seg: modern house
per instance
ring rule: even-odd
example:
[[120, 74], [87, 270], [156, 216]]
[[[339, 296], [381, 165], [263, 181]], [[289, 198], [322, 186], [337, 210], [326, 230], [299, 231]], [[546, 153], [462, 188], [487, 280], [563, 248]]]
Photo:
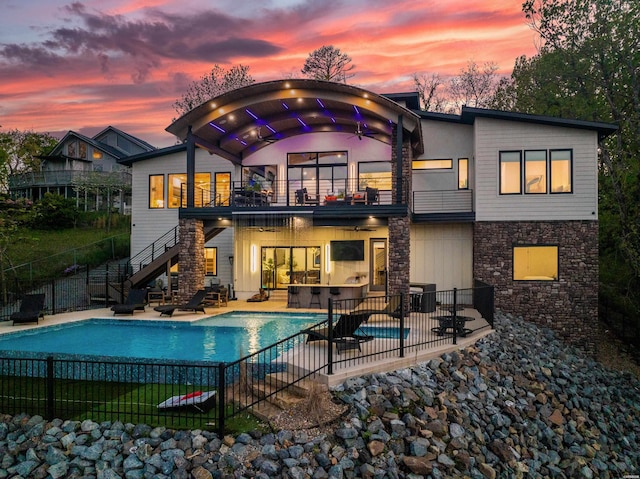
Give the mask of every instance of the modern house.
[[221, 95], [185, 114], [166, 129], [184, 143], [124, 158], [119, 164], [131, 167], [133, 177], [132, 256], [135, 273], [131, 280], [139, 285], [178, 269], [180, 296], [187, 297], [213, 280], [232, 285], [238, 298], [246, 299], [260, 288], [285, 291], [291, 285], [330, 285], [408, 294], [411, 283], [435, 284], [438, 290], [473, 287], [476, 280], [495, 286], [495, 307], [552, 328], [566, 341], [592, 349], [598, 305], [598, 143], [617, 128], [612, 125], [465, 107], [459, 116], [420, 111], [417, 93], [382, 95], [344, 84], [300, 79], [259, 83]]
[[[154, 151], [155, 147], [110, 125], [92, 138], [70, 130], [49, 153], [41, 157], [41, 167], [39, 171], [14, 174], [9, 177], [9, 194], [15, 198], [22, 197], [38, 201], [48, 192], [59, 194], [67, 198], [75, 198], [78, 206], [88, 210], [102, 210], [110, 204], [124, 213], [130, 211], [131, 175], [129, 168], [117, 162], [129, 156], [141, 153]], [[115, 192], [115, 198], [107, 197]]]

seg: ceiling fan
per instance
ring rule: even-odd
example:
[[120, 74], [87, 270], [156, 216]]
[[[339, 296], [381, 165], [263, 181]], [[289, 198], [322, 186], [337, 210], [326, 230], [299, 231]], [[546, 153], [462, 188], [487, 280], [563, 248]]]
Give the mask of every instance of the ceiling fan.
[[270, 144], [274, 143], [279, 140], [273, 135], [264, 137], [261, 133], [261, 127], [258, 127], [256, 131], [256, 136], [258, 140], [258, 141], [262, 141], [267, 143]]
[[370, 131], [366, 130], [363, 130], [361, 126], [361, 122], [357, 122], [357, 127], [355, 133], [354, 131], [354, 136], [357, 136], [359, 140], [362, 140], [362, 137], [374, 138], [374, 133]]
[[364, 226], [354, 226], [356, 227], [340, 228], [345, 231], [365, 232], [373, 232], [377, 230], [375, 229]]

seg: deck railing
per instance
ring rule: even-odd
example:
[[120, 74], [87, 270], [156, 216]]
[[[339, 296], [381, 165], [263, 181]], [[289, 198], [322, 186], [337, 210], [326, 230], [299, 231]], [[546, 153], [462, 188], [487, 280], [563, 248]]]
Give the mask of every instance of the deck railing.
[[[89, 414], [95, 419], [165, 425], [169, 427], [212, 428], [222, 434], [228, 421], [242, 413], [259, 411], [265, 403], [285, 404], [291, 391], [304, 388], [309, 380], [316, 380], [320, 374], [332, 375], [359, 367], [383, 367], [381, 362], [416, 354], [441, 345], [456, 344], [460, 334], [468, 334], [473, 331], [462, 316], [464, 308], [482, 309], [493, 303], [493, 287], [479, 285], [470, 289], [418, 293], [353, 300], [330, 300], [326, 320], [313, 326], [310, 331], [326, 329], [328, 341], [308, 341], [314, 334], [301, 331], [257, 352], [228, 363], [151, 360], [134, 360], [77, 358], [72, 355], [59, 355], [55, 358], [42, 354], [5, 352], [0, 354], [0, 412], [10, 414], [24, 413], [41, 415], [50, 419], [56, 417], [82, 419]], [[215, 391], [215, 402], [197, 407], [195, 401], [184, 408], [161, 409], [157, 407], [171, 397], [177, 401]], [[357, 334], [342, 338], [338, 337], [339, 322], [349, 320], [348, 315], [367, 315], [367, 323], [359, 324]], [[486, 322], [479, 322], [477, 329], [492, 327], [493, 311], [486, 310]]]

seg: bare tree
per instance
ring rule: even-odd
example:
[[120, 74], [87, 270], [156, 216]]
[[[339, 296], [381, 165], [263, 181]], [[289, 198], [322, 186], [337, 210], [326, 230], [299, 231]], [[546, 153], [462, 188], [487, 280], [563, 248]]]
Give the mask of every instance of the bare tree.
[[351, 64], [352, 60], [349, 56], [333, 46], [323, 46], [309, 54], [301, 71], [305, 76], [318, 80], [322, 80], [346, 83], [347, 79], [355, 75], [350, 73], [356, 66]]
[[436, 73], [432, 73], [431, 75], [414, 73], [413, 76], [414, 84], [420, 99], [422, 105], [421, 106], [425, 111], [440, 112], [446, 112], [446, 101], [445, 92], [446, 86], [442, 77]]
[[203, 76], [199, 81], [192, 82], [184, 95], [173, 104], [174, 109], [181, 115], [186, 113], [205, 102], [228, 91], [252, 84], [256, 81], [249, 75], [249, 66], [239, 65], [233, 66], [229, 70], [225, 70], [216, 63], [209, 74]]
[[497, 75], [498, 65], [494, 62], [485, 62], [481, 67], [473, 61], [469, 61], [466, 69], [462, 69], [459, 75], [451, 79], [449, 86], [449, 94], [451, 102], [455, 105], [455, 109], [458, 110], [464, 105], [472, 107], [485, 108], [491, 107], [495, 92], [500, 81], [500, 77]]

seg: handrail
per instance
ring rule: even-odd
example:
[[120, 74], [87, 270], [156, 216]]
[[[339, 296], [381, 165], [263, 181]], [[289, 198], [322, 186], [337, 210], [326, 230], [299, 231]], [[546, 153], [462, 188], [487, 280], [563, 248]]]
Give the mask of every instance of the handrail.
[[135, 273], [151, 262], [156, 258], [177, 244], [179, 240], [179, 226], [176, 226], [157, 239], [152, 243], [129, 259], [128, 268], [131, 273]]

